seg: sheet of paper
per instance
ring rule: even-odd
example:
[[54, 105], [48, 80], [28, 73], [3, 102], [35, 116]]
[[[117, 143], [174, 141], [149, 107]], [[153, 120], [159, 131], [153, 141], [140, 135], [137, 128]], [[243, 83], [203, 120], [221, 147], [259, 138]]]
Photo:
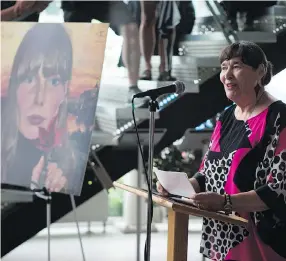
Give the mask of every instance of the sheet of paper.
[[186, 173], [182, 172], [166, 171], [159, 170], [159, 169], [154, 167], [153, 170], [155, 173], [160, 183], [168, 192], [172, 194], [177, 195], [188, 198], [195, 194], [196, 193], [193, 187], [188, 178]]

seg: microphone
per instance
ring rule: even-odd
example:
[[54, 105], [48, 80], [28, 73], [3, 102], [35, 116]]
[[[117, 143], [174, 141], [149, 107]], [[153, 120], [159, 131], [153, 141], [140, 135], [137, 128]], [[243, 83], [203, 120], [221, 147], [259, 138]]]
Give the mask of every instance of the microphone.
[[143, 92], [138, 93], [133, 96], [133, 98], [142, 98], [148, 96], [152, 99], [156, 99], [157, 98], [161, 95], [169, 93], [173, 93], [180, 94], [184, 92], [185, 90], [185, 86], [183, 82], [179, 81], [176, 81], [170, 85], [164, 87], [156, 88], [158, 89], [153, 89]]

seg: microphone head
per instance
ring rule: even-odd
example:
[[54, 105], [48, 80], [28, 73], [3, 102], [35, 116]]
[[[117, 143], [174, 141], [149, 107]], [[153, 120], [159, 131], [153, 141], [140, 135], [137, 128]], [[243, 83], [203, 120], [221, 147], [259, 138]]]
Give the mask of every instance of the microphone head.
[[172, 84], [174, 84], [176, 88], [176, 94], [182, 94], [185, 90], [185, 84], [181, 81], [176, 81]]

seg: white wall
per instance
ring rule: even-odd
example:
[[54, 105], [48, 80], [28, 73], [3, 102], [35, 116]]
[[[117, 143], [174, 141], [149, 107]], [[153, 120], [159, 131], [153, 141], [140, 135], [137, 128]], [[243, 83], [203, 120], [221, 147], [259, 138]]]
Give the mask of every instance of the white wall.
[[271, 81], [266, 87], [266, 90], [272, 95], [278, 99], [284, 101], [282, 102], [286, 103], [286, 69], [284, 69], [284, 70], [274, 76]]

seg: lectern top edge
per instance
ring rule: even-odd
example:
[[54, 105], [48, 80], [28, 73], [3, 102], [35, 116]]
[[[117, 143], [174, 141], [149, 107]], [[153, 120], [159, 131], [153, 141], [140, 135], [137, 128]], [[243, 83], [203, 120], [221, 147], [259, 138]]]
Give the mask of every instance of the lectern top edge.
[[172, 209], [176, 212], [202, 217], [212, 218], [221, 221], [237, 225], [245, 226], [248, 222], [246, 219], [239, 217], [235, 215], [228, 215], [221, 213], [217, 212], [213, 212], [196, 208], [186, 204], [180, 203], [175, 202], [172, 207]]
[[[119, 188], [125, 190], [138, 196], [140, 196], [147, 199], [148, 197], [148, 192], [141, 189], [130, 186], [114, 181], [113, 184], [116, 188]], [[158, 204], [167, 208], [173, 209], [173, 202], [172, 202], [166, 198], [165, 197], [157, 196], [153, 194], [152, 198], [153, 202], [157, 203]]]
[[[173, 200], [163, 196], [158, 196], [154, 194], [153, 194], [152, 198], [153, 202], [157, 203], [157, 204], [173, 210], [176, 212], [184, 213], [184, 214], [196, 216], [203, 217], [213, 218], [217, 220], [233, 224], [238, 225], [244, 226], [247, 225], [248, 221], [240, 217], [233, 215], [226, 215], [221, 213], [208, 211], [200, 209], [196, 207], [182, 203], [177, 202]], [[125, 190], [129, 192], [148, 199], [148, 195], [147, 191], [120, 183], [116, 182], [113, 182], [114, 186], [121, 189]]]

